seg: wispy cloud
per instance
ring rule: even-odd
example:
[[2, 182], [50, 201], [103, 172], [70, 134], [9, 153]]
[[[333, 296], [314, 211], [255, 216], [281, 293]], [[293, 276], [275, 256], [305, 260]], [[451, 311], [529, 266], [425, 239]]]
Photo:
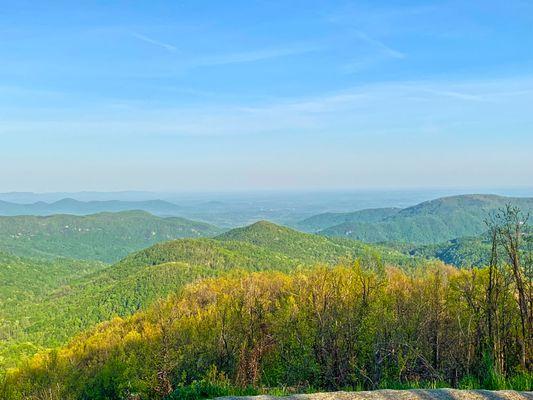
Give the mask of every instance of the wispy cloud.
[[195, 66], [212, 66], [221, 65], [253, 62], [278, 58], [308, 53], [321, 50], [321, 46], [315, 45], [298, 45], [298, 46], [275, 48], [252, 50], [251, 51], [223, 54], [200, 58], [191, 62]]
[[350, 29], [352, 37], [366, 45], [366, 51], [363, 50], [356, 58], [342, 65], [341, 66], [341, 70], [346, 73], [355, 73], [369, 68], [379, 63], [391, 60], [401, 60], [406, 58], [407, 54], [391, 47], [382, 41], [377, 39], [362, 31]]
[[462, 92], [449, 90], [442, 90], [426, 89], [425, 91], [428, 93], [434, 94], [438, 96], [450, 97], [453, 98], [466, 101], [483, 102], [491, 101], [490, 97], [496, 94], [488, 94], [490, 95], [484, 94], [480, 95]]
[[517, 77], [517, 78], [470, 81], [419, 81], [387, 82], [350, 88], [337, 92], [328, 92], [314, 96], [298, 98], [281, 98], [247, 104], [243, 102], [239, 104], [224, 102], [218, 104], [179, 106], [170, 104], [156, 106], [146, 103], [137, 103], [124, 107], [100, 103], [91, 110], [79, 115], [75, 113], [71, 115], [65, 110], [34, 110], [33, 118], [28, 118], [26, 114], [8, 113], [0, 123], [0, 135], [39, 135], [44, 133], [69, 137], [79, 135], [96, 136], [101, 134], [124, 137], [179, 136], [221, 136], [274, 134], [301, 135], [314, 134], [337, 135], [342, 134], [364, 138], [374, 135], [386, 137], [425, 135], [429, 133], [445, 135], [479, 135], [492, 131], [512, 131], [517, 137], [528, 134], [532, 121], [527, 109], [533, 100], [533, 77]]
[[147, 36], [135, 32], [131, 32], [131, 35], [137, 39], [144, 42], [164, 49], [168, 51], [173, 52], [177, 51], [176, 47], [170, 44], [156, 40]]
[[373, 46], [377, 49], [383, 54], [391, 58], [402, 59], [406, 57], [406, 54], [400, 51], [394, 49], [390, 47], [383, 42], [377, 39], [370, 36], [364, 32], [360, 31], [355, 31], [356, 37], [365, 42]]

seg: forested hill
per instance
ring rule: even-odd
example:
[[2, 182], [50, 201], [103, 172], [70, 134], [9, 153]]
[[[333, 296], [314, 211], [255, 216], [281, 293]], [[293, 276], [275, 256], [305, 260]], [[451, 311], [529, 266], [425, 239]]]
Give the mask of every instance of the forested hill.
[[405, 253], [420, 257], [431, 258], [436, 258], [448, 264], [463, 268], [487, 266], [490, 260], [491, 244], [488, 235], [479, 235], [481, 236], [458, 238], [441, 243], [416, 246], [410, 245], [408, 249]]
[[[114, 265], [82, 266], [75, 278], [61, 282], [64, 266], [37, 267], [15, 266], [26, 261], [7, 255], [0, 261], [11, 290], [9, 306], [2, 310], [0, 367], [20, 366], [5, 373], [0, 397], [8, 399], [44, 398], [101, 399], [130, 398], [197, 399], [212, 395], [276, 387], [330, 389], [351, 387], [371, 388], [395, 385], [459, 385], [530, 388], [531, 380], [517, 346], [501, 346], [501, 372], [495, 373], [490, 358], [483, 354], [488, 339], [485, 313], [478, 312], [486, 300], [488, 268], [460, 270], [436, 261], [423, 261], [384, 247], [344, 239], [315, 236], [263, 221], [212, 238], [180, 239], [157, 244], [129, 255]], [[526, 337], [526, 328], [519, 323], [525, 314], [516, 301], [517, 290], [504, 279], [497, 279], [499, 295], [493, 299], [498, 343], [518, 343]], [[47, 290], [40, 293], [35, 284], [46, 267], [54, 271]], [[67, 344], [56, 351], [43, 352], [21, 364], [21, 356], [34, 354], [36, 350]], [[21, 286], [31, 288], [31, 296], [19, 296]], [[399, 268], [400, 263], [412, 264], [412, 268]], [[506, 249], [501, 235], [501, 250]], [[496, 273], [508, 273], [503, 268]]]
[[384, 262], [403, 265], [415, 262], [411, 257], [406, 256], [400, 252], [387, 247], [367, 244], [353, 240], [326, 237], [317, 235], [304, 233], [266, 221], [260, 221], [248, 226], [234, 229], [217, 236], [217, 240], [225, 241], [230, 240], [250, 243], [263, 248], [278, 252], [305, 262], [315, 262], [335, 263], [342, 259], [351, 259], [372, 254], [378, 257]]
[[41, 201], [29, 204], [21, 204], [4, 201], [0, 201], [0, 215], [6, 216], [25, 215], [36, 215], [43, 216], [57, 214], [87, 215], [102, 212], [114, 212], [140, 210], [148, 212], [155, 215], [164, 216], [173, 216], [180, 215], [183, 210], [178, 205], [162, 200], [130, 201], [113, 200], [103, 201], [81, 201], [70, 198], [63, 199], [49, 203]]
[[[10, 313], [5, 316], [4, 346], [0, 354], [0, 360], [3, 356], [7, 365], [13, 364], [23, 354], [31, 354], [32, 349], [57, 345], [65, 342], [78, 332], [102, 321], [118, 316], [126, 316], [149, 305], [155, 301], [177, 291], [186, 284], [201, 278], [217, 276], [234, 271], [252, 271], [273, 270], [290, 272], [300, 267], [310, 267], [320, 263], [333, 264], [361, 259], [400, 265], [419, 265], [422, 261], [394, 250], [348, 240], [331, 239], [302, 233], [266, 222], [259, 222], [251, 226], [231, 231], [214, 239], [180, 239], [157, 244], [129, 255], [114, 265], [98, 267], [86, 274], [75, 274], [76, 279], [62, 280], [62, 274], [42, 294], [38, 301], [26, 296], [14, 296]], [[35, 268], [13, 269], [12, 263], [0, 264], [0, 268], [11, 274], [10, 286], [22, 294], [29, 281], [35, 286], [47, 267], [40, 267], [38, 260]], [[63, 271], [60, 260], [47, 262], [51, 271]], [[32, 346], [20, 348], [22, 342]]]
[[15, 312], [13, 304], [18, 304], [19, 300], [37, 302], [58, 288], [68, 285], [82, 277], [104, 269], [106, 265], [99, 262], [67, 259], [43, 260], [20, 257], [3, 252], [0, 252], [0, 294], [0, 320], [7, 313]]
[[486, 229], [485, 221], [491, 212], [510, 204], [520, 207], [524, 213], [533, 212], [533, 198], [515, 198], [492, 195], [461, 195], [441, 198], [406, 208], [393, 215], [376, 222], [347, 222], [321, 230], [319, 233], [326, 236], [333, 236], [346, 237], [368, 242], [399, 242], [417, 244], [427, 244], [443, 242], [457, 238], [468, 236], [475, 236], [483, 233]]
[[0, 277], [2, 281], [0, 309], [0, 335], [2, 342], [0, 349], [0, 372], [4, 366], [13, 366], [25, 354], [31, 355], [38, 349], [56, 346], [68, 340], [80, 331], [100, 322], [119, 316], [126, 316], [180, 289], [185, 284], [204, 277], [215, 276], [233, 270], [256, 270], [273, 269], [287, 271], [296, 268], [300, 262], [283, 255], [245, 243], [235, 242], [223, 242], [207, 239], [180, 239], [159, 244], [132, 254], [114, 265], [108, 266], [94, 262], [76, 261], [65, 259], [49, 260], [25, 259], [0, 253]]
[[71, 258], [114, 262], [132, 252], [159, 242], [178, 238], [214, 236], [222, 231], [216, 227], [208, 224], [175, 217], [164, 218], [155, 216], [143, 211], [126, 211], [115, 213], [101, 213], [85, 216], [64, 215], [0, 217], [0, 250], [23, 256], [55, 258], [59, 256]]
[[[53, 299], [68, 296], [70, 288], [83, 278], [99, 272], [105, 269], [107, 265], [97, 261], [72, 260], [63, 258], [51, 260], [47, 260], [19, 257], [0, 251], [0, 376], [3, 366], [11, 364], [25, 354], [33, 354], [41, 348], [42, 341], [27, 337], [26, 332], [39, 318], [46, 324], [46, 318], [44, 314], [35, 312], [43, 304]], [[44, 330], [34, 333], [39, 337], [46, 338], [48, 333]], [[66, 310], [57, 310], [61, 312], [69, 312]]]
[[380, 221], [391, 216], [395, 215], [401, 211], [401, 208], [389, 207], [391, 208], [382, 208], [366, 209], [353, 212], [341, 213], [331, 213], [333, 212], [319, 214], [308, 218], [295, 224], [294, 227], [305, 232], [315, 232], [337, 225], [345, 223], [351, 223], [362, 222], [371, 223]]

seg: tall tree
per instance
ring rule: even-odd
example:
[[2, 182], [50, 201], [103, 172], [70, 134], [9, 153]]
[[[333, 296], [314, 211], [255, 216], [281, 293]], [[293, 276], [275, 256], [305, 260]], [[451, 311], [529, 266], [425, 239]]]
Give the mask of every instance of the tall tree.
[[[493, 216], [488, 226], [492, 236], [492, 256], [490, 270], [491, 276], [489, 280], [488, 300], [490, 304], [489, 309], [493, 306], [495, 291], [494, 278], [497, 262], [498, 246], [502, 247], [511, 271], [516, 289], [518, 306], [520, 312], [521, 336], [519, 342], [521, 350], [520, 362], [523, 368], [528, 370], [531, 366], [531, 346], [533, 327], [533, 316], [531, 311], [532, 275], [531, 257], [525, 251], [526, 243], [530, 242], [530, 230], [528, 224], [529, 215], [524, 213], [517, 207], [508, 204]], [[493, 335], [493, 309], [488, 313], [489, 329], [489, 337]]]

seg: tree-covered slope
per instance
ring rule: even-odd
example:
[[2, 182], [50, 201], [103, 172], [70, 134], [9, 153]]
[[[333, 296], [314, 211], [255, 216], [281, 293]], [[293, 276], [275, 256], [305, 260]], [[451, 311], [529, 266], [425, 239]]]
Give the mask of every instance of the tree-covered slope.
[[[485, 233], [477, 236], [458, 238], [441, 243], [418, 246], [399, 244], [396, 248], [403, 252], [417, 257], [430, 258], [436, 258], [448, 264], [463, 268], [478, 267], [488, 266], [490, 262], [492, 242], [489, 233]], [[522, 240], [523, 238], [522, 251], [527, 253], [533, 249], [533, 237], [530, 228], [530, 224], [527, 227], [523, 227]], [[503, 251], [500, 249], [496, 254], [501, 263]]]
[[464, 268], [486, 266], [490, 261], [491, 242], [484, 236], [477, 236], [475, 237], [468, 237], [453, 239], [444, 243], [432, 244], [415, 247], [410, 249], [407, 253], [414, 256], [428, 258], [437, 258], [448, 264]]
[[114, 262], [132, 252], [159, 242], [180, 238], [211, 236], [221, 232], [218, 228], [208, 224], [175, 217], [164, 218], [155, 216], [143, 211], [127, 211], [115, 213], [100, 213], [86, 216], [56, 215], [44, 217], [28, 216], [0, 217], [0, 249], [23, 256], [55, 258], [59, 256], [63, 257]]
[[62, 258], [51, 260], [36, 259], [20, 257], [0, 251], [0, 300], [0, 309], [5, 310], [12, 308], [10, 304], [22, 299], [34, 301], [48, 294], [59, 287], [66, 285], [81, 277], [99, 271], [107, 266], [103, 263], [95, 261], [87, 261]]
[[1, 252], [0, 254], [0, 367], [5, 364], [10, 364], [12, 360], [24, 354], [32, 354], [40, 348], [35, 343], [22, 340], [24, 332], [34, 321], [36, 307], [62, 291], [68, 290], [70, 286], [83, 277], [96, 273], [106, 268], [106, 264], [96, 261], [75, 260], [63, 258], [51, 260], [24, 258]]
[[[532, 372], [520, 368], [518, 346], [502, 347], [502, 372], [494, 372], [485, 344], [488, 338], [484, 313], [468, 304], [484, 304], [488, 270], [460, 270], [439, 264], [408, 273], [397, 268], [375, 269], [362, 263], [350, 266], [321, 267], [289, 273], [273, 272], [243, 273], [203, 280], [187, 286], [183, 291], [132, 316], [104, 322], [77, 336], [67, 345], [53, 352], [40, 354], [19, 369], [7, 374], [4, 385], [0, 387], [0, 397], [10, 400], [35, 399], [157, 399], [174, 400], [211, 398], [220, 395], [251, 394], [280, 388], [292, 388], [300, 391], [403, 387], [464, 387], [532, 389]], [[498, 297], [498, 309], [505, 318], [505, 323], [500, 323], [498, 335], [513, 343], [520, 339], [518, 309], [514, 289], [507, 287]]]
[[[204, 277], [213, 276], [232, 270], [275, 270], [288, 271], [297, 267], [301, 261], [247, 243], [233, 242], [222, 242], [206, 239], [182, 239], [159, 244], [132, 254], [114, 265], [106, 266], [99, 263], [65, 260], [43, 261], [26, 259], [2, 254], [0, 267], [4, 272], [0, 275], [7, 284], [0, 291], [2, 328], [0, 332], [3, 343], [0, 352], [0, 367], [12, 365], [25, 354], [32, 354], [39, 349], [62, 344], [78, 332], [100, 322], [119, 316], [126, 316], [179, 289], [185, 284]], [[69, 275], [68, 268], [79, 268]], [[44, 282], [39, 288], [39, 280]]]
[[419, 264], [419, 260], [394, 250], [347, 240], [333, 239], [299, 232], [267, 222], [260, 222], [248, 227], [236, 229], [213, 239], [183, 239], [160, 243], [132, 254], [115, 264], [79, 278], [70, 280], [67, 284], [46, 290], [47, 294], [37, 301], [20, 301], [9, 318], [13, 322], [25, 317], [24, 327], [12, 335], [7, 335], [4, 350], [5, 364], [13, 363], [17, 356], [21, 342], [32, 344], [25, 352], [30, 354], [36, 348], [54, 346], [63, 343], [78, 332], [102, 321], [118, 316], [126, 316], [181, 288], [184, 284], [206, 277], [215, 276], [235, 270], [254, 271], [267, 270], [290, 271], [302, 265], [313, 265], [317, 263], [333, 264], [343, 261], [352, 261], [356, 258], [378, 260], [388, 263], [409, 264]]
[[353, 212], [343, 213], [324, 213], [313, 216], [301, 221], [294, 225], [295, 228], [306, 232], [315, 232], [334, 226], [345, 223], [365, 222], [370, 223], [377, 222], [394, 215], [402, 210], [399, 208], [389, 207], [391, 208], [384, 208], [366, 209]]
[[520, 207], [525, 213], [533, 211], [533, 198], [514, 198], [491, 195], [463, 195], [442, 198], [421, 203], [415, 206], [404, 209], [396, 214], [378, 222], [347, 222], [320, 231], [321, 235], [346, 237], [368, 242], [398, 242], [418, 244], [427, 244], [443, 242], [460, 237], [479, 235], [486, 230], [485, 220], [491, 212], [503, 207], [508, 203]]
[[371, 254], [378, 256], [383, 261], [398, 264], [407, 264], [415, 261], [414, 260], [397, 251], [383, 246], [371, 245], [348, 239], [333, 238], [300, 232], [266, 221], [260, 221], [249, 226], [233, 229], [214, 238], [223, 241], [230, 240], [250, 243], [263, 248], [278, 252], [303, 261], [314, 263], [320, 262], [327, 263], [335, 263], [342, 259], [352, 259]]

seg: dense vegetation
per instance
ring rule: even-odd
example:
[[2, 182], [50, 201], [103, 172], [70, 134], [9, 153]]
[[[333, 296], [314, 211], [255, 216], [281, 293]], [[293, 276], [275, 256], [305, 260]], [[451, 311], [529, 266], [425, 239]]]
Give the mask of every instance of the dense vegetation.
[[364, 255], [372, 254], [385, 262], [400, 265], [411, 265], [417, 261], [410, 257], [406, 256], [400, 252], [385, 246], [371, 245], [348, 239], [324, 237], [300, 232], [265, 221], [260, 221], [247, 227], [237, 228], [219, 235], [215, 238], [222, 241], [231, 240], [249, 243], [267, 249], [281, 253], [308, 263], [324, 262], [329, 263], [335, 263], [343, 259], [353, 259]]
[[[205, 239], [184, 239], [157, 245], [132, 255], [113, 266], [98, 265], [86, 274], [73, 273], [69, 280], [60, 278], [66, 275], [63, 266], [70, 267], [72, 262], [65, 260], [58, 260], [42, 263], [37, 260], [26, 260], [23, 268], [13, 269], [13, 262], [0, 264], [1, 271], [8, 271], [8, 277], [12, 278], [2, 290], [2, 298], [0, 334], [3, 342], [0, 351], [0, 367], [12, 366], [24, 355], [30, 355], [40, 348], [57, 346], [70, 339], [74, 334], [99, 322], [118, 316], [127, 316], [178, 289], [185, 284], [204, 277], [215, 276], [232, 269], [258, 270], [265, 269], [291, 270], [297, 266], [298, 262], [280, 254], [242, 243], [221, 243]], [[37, 295], [27, 295], [33, 287]], [[39, 280], [52, 283], [39, 286]], [[77, 262], [83, 266], [89, 263]]]
[[458, 238], [442, 243], [419, 246], [404, 246], [404, 249], [407, 249], [407, 253], [415, 256], [427, 258], [436, 258], [448, 264], [465, 268], [475, 266], [479, 267], [488, 265], [490, 261], [490, 257], [491, 243], [487, 235], [479, 235], [481, 236]]
[[[0, 341], [0, 397], [8, 399], [114, 399], [191, 398], [232, 393], [256, 393], [282, 387], [297, 390], [429, 386], [444, 386], [531, 389], [533, 360], [533, 235], [525, 213], [509, 205], [485, 217], [486, 235], [462, 238], [439, 244], [419, 246], [399, 243], [389, 246], [362, 243], [346, 238], [327, 237], [299, 232], [264, 221], [220, 234], [214, 238], [180, 239], [157, 244], [127, 256], [114, 265], [55, 257], [50, 251], [47, 258], [31, 259], [0, 252]], [[106, 227], [107, 236], [147, 217], [169, 222], [184, 220], [156, 218], [140, 211], [84, 217], [54, 216], [55, 225], [42, 222], [40, 231], [56, 233], [66, 218], [110, 217], [117, 225]], [[68, 223], [63, 231], [83, 232], [80, 225]], [[443, 206], [431, 204], [424, 207], [439, 215]], [[56, 249], [73, 245], [68, 240], [55, 244]], [[101, 238], [92, 245], [110, 248]], [[448, 266], [435, 258], [464, 267], [460, 269]]]
[[383, 220], [398, 213], [402, 209], [392, 207], [390, 208], [384, 208], [366, 209], [353, 212], [341, 213], [334, 213], [332, 212], [319, 214], [303, 220], [294, 225], [296, 228], [306, 232], [316, 232], [327, 228], [346, 223], [359, 223], [357, 222], [371, 223], [378, 222]]
[[[81, 278], [105, 269], [106, 265], [100, 262], [65, 259], [45, 260], [23, 258], [0, 252], [0, 304], [0, 369], [5, 365], [12, 365], [15, 360], [26, 354], [31, 355], [43, 348], [38, 341], [33, 340], [29, 341], [23, 334], [34, 322], [36, 317], [35, 310], [40, 304], [64, 291]], [[41, 331], [40, 336], [47, 333]]]
[[[240, 276], [205, 280], [133, 317], [109, 321], [78, 337], [62, 349], [40, 355], [6, 377], [3, 395], [5, 399], [119, 399], [184, 399], [217, 394], [253, 392], [265, 387], [289, 386], [300, 389], [368, 388], [435, 385], [467, 387], [531, 389], [532, 377], [520, 364], [520, 314], [511, 287], [498, 297], [497, 310], [499, 316], [498, 339], [502, 347], [496, 364], [491, 355], [486, 322], [486, 290], [489, 280], [489, 269], [459, 270], [441, 265], [407, 273], [395, 268], [383, 268], [378, 264], [355, 264], [333, 268], [322, 267], [290, 274], [277, 272], [244, 274]], [[507, 275], [510, 271], [502, 268], [501, 273]]]
[[1, 309], [11, 309], [10, 303], [23, 298], [29, 300], [35, 301], [41, 297], [62, 286], [69, 284], [79, 278], [105, 268], [105, 264], [98, 262], [66, 259], [44, 260], [24, 258], [1, 252], [0, 253], [0, 280], [2, 284], [0, 287]]
[[[158, 244], [129, 256], [112, 266], [101, 266], [93, 273], [73, 275], [70, 280], [43, 289], [38, 301], [31, 297], [15, 296], [5, 317], [3, 333], [4, 346], [0, 350], [0, 355], [4, 360], [0, 365], [11, 366], [25, 354], [32, 354], [36, 348], [56, 346], [65, 342], [78, 332], [102, 321], [118, 316], [126, 316], [177, 290], [185, 284], [206, 277], [214, 277], [231, 270], [257, 271], [262, 270], [292, 271], [301, 265], [322, 262], [331, 264], [344, 260], [359, 258], [382, 260], [390, 264], [414, 265], [422, 261], [388, 249], [347, 240], [333, 240], [323, 237], [306, 234], [265, 222], [260, 222], [249, 227], [237, 229], [222, 235], [215, 240], [205, 239], [183, 239]], [[44, 267], [34, 270], [29, 268], [22, 272], [13, 272], [13, 287], [26, 288], [28, 276], [37, 283], [46, 272]], [[0, 263], [2, 270], [8, 270], [6, 265]], [[45, 265], [55, 265], [50, 261]]]
[[175, 217], [165, 218], [157, 217], [142, 211], [127, 211], [116, 213], [101, 213], [87, 216], [55, 215], [46, 217], [28, 216], [0, 217], [0, 250], [27, 257], [52, 258], [63, 257], [114, 262], [132, 252], [162, 241], [186, 237], [195, 237], [210, 236], [220, 233], [219, 229], [211, 225]]
[[533, 211], [533, 198], [510, 198], [491, 195], [464, 195], [462, 196], [445, 197], [423, 203], [405, 209], [378, 222], [347, 222], [324, 229], [320, 233], [327, 236], [335, 236], [346, 237], [367, 242], [401, 242], [413, 244], [430, 244], [439, 243], [466, 236], [475, 236], [483, 233], [486, 229], [485, 221], [489, 213], [494, 212], [503, 207], [508, 203], [519, 207], [525, 212]]

